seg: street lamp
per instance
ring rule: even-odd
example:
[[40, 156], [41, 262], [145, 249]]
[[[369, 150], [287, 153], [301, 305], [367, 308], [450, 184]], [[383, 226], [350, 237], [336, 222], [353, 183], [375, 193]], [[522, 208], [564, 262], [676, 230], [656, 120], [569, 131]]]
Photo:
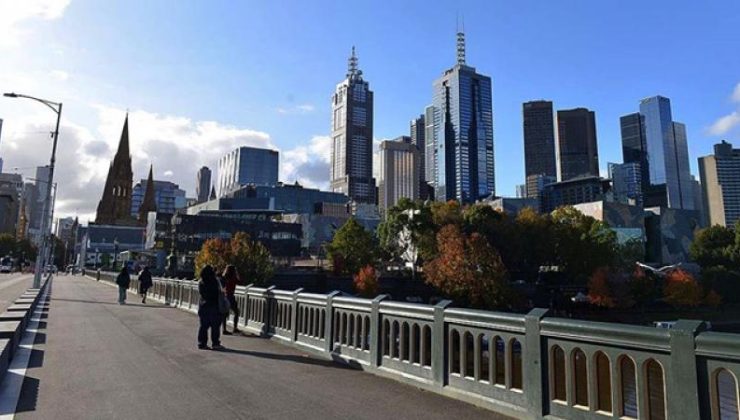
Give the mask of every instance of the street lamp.
[[4, 97], [30, 99], [42, 103], [57, 114], [57, 118], [55, 130], [53, 134], [53, 142], [52, 151], [49, 168], [49, 176], [45, 198], [45, 202], [50, 204], [45, 206], [42, 222], [42, 249], [36, 261], [36, 268], [33, 283], [34, 288], [40, 288], [42, 270], [45, 265], [43, 260], [45, 255], [51, 228], [48, 218], [51, 213], [51, 208], [52, 185], [55, 166], [57, 145], [60, 121], [62, 112], [62, 103], [58, 103], [26, 95], [13, 93], [4, 93]]

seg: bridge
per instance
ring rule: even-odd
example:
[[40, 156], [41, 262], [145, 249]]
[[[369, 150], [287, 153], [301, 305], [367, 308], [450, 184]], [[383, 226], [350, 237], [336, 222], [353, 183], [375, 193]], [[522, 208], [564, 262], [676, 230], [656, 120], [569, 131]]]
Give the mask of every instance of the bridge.
[[[525, 315], [454, 308], [448, 300], [434, 306], [390, 301], [384, 296], [366, 299], [253, 287], [239, 288], [237, 295], [242, 312], [240, 327], [248, 334], [223, 337], [226, 352], [196, 350], [197, 283], [183, 280], [154, 279], [153, 303], [141, 304], [135, 297], [137, 280], [132, 278], [130, 304], [118, 305], [111, 275], [103, 273], [100, 277], [60, 276], [46, 283], [42, 290], [25, 292], [32, 278], [18, 275], [0, 278], [0, 310], [13, 308], [17, 297], [30, 304], [27, 324], [0, 386], [0, 416], [24, 418], [334, 418], [384, 419], [389, 418], [494, 418], [602, 419], [611, 418], [664, 419], [738, 419], [738, 375], [740, 371], [740, 338], [733, 334], [706, 331], [703, 322], [682, 320], [672, 330], [554, 318], [538, 308]], [[9, 338], [0, 345], [14, 346]]]

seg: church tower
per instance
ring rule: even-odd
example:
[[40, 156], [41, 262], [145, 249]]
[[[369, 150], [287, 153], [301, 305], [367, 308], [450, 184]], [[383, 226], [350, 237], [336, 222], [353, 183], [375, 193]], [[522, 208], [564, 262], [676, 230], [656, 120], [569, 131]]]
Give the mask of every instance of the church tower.
[[128, 118], [128, 113], [125, 120], [117, 152], [110, 166], [102, 197], [98, 205], [95, 223], [99, 224], [132, 225], [135, 223], [130, 214], [131, 210], [131, 197], [133, 177], [129, 147]]
[[150, 169], [145, 189], [145, 192], [142, 203], [139, 209], [139, 221], [141, 225], [146, 225], [149, 212], [156, 212], [157, 210], [155, 195], [154, 183], [153, 176], [153, 164]]

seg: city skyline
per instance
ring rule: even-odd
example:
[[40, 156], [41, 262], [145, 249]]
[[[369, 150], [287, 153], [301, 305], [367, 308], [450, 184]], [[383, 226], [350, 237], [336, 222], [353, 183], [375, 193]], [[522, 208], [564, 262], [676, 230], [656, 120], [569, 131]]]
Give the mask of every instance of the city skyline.
[[[66, 102], [60, 141], [59, 175], [62, 183], [56, 214], [91, 214], [105, 178], [126, 106], [131, 108], [133, 168], [137, 178], [145, 174], [148, 161], [142, 155], [154, 155], [155, 178], [174, 181], [193, 195], [196, 170], [204, 165], [214, 167], [217, 158], [233, 146], [244, 144], [281, 150], [280, 179], [289, 183], [297, 179], [309, 186], [328, 187], [328, 136], [330, 128], [329, 96], [352, 43], [363, 56], [363, 69], [375, 92], [375, 142], [408, 133], [408, 122], [429, 105], [433, 80], [454, 62], [455, 12], [466, 15], [468, 60], [482, 73], [492, 77], [495, 88], [493, 96], [497, 194], [513, 197], [515, 185], [524, 182], [521, 103], [542, 98], [555, 102], [560, 110], [583, 106], [596, 111], [601, 174], [606, 174], [606, 162], [621, 162], [619, 117], [635, 110], [637, 100], [660, 94], [672, 99], [675, 119], [686, 124], [692, 174], [698, 174], [696, 158], [711, 152], [711, 145], [724, 138], [731, 142], [737, 139], [738, 102], [737, 57], [721, 53], [731, 46], [732, 27], [727, 9], [738, 8], [733, 2], [700, 6], [672, 5], [670, 14], [676, 23], [656, 34], [657, 42], [637, 45], [628, 41], [639, 36], [640, 25], [664, 12], [659, 5], [644, 5], [628, 26], [616, 29], [598, 16], [620, 16], [624, 7], [577, 4], [566, 15], [548, 6], [538, 8], [520, 29], [512, 27], [522, 18], [519, 6], [475, 3], [446, 4], [396, 40], [370, 22], [389, 27], [408, 16], [407, 7], [391, 6], [382, 11], [365, 3], [357, 6], [365, 15], [354, 34], [325, 41], [337, 23], [305, 27], [314, 17], [338, 17], [346, 13], [331, 5], [302, 6], [298, 26], [309, 31], [303, 40], [294, 29], [279, 29], [269, 40], [259, 34], [278, 19], [299, 20], [278, 6], [256, 5], [248, 11], [236, 8], [233, 14], [257, 23], [245, 33], [236, 30], [231, 20], [223, 21], [224, 31], [194, 39], [190, 54], [175, 40], [180, 29], [166, 27], [150, 48], [134, 51], [140, 37], [151, 37], [159, 17], [155, 4], [142, 6], [140, 13], [152, 12], [137, 33], [126, 32], [125, 24], [138, 15], [115, 3], [106, 11], [92, 10], [73, 0], [22, 15], [23, 10], [3, 11], [11, 28], [2, 33], [0, 87]], [[0, 101], [0, 118], [6, 119], [0, 153], [8, 170], [39, 166], [36, 148], [47, 147], [44, 135], [52, 121], [41, 109]], [[557, 45], [548, 52], [533, 42], [532, 29], [591, 42], [567, 49], [568, 60], [581, 63], [575, 71], [553, 59], [566, 53]], [[205, 9], [172, 15], [172, 24], [185, 27], [199, 11], [209, 28], [226, 6], [217, 2]], [[242, 51], [262, 63], [259, 68], [227, 58]], [[404, 65], [409, 49], [425, 47], [427, 52], [410, 66]], [[589, 16], [595, 19], [578, 30], [565, 30], [559, 26]], [[629, 58], [653, 58], [662, 66], [629, 66]], [[160, 59], [152, 54], [169, 41], [174, 47]], [[217, 48], [210, 53], [196, 54], [212, 41]], [[103, 29], [88, 25], [92, 18], [106, 23]], [[706, 66], [706, 60], [717, 56], [718, 66]], [[203, 79], [205, 67], [216, 73]], [[711, 24], [712, 33], [699, 29]], [[687, 32], [682, 23], [696, 30]]]

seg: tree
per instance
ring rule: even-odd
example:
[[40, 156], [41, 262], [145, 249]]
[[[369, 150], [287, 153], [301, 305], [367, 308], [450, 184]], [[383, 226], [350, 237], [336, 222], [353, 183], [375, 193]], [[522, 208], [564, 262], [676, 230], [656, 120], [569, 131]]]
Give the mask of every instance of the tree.
[[599, 267], [593, 274], [588, 284], [588, 296], [589, 302], [593, 305], [608, 308], [612, 308], [615, 306], [615, 302], [609, 281], [609, 270], [605, 267]]
[[715, 225], [699, 231], [690, 246], [690, 256], [695, 261], [703, 268], [719, 266], [731, 267], [735, 265], [732, 260], [733, 249], [736, 244], [736, 237], [732, 230], [723, 226]]
[[524, 207], [517, 215], [515, 222], [515, 230], [510, 241], [518, 244], [518, 269], [523, 278], [534, 282], [539, 275], [540, 267], [555, 265], [556, 261], [553, 233], [552, 219], [547, 215], [538, 214], [535, 210], [529, 207]]
[[201, 269], [207, 265], [211, 265], [217, 272], [224, 269], [231, 259], [231, 248], [228, 241], [218, 238], [213, 238], [205, 241], [195, 259], [195, 270], [196, 276], [199, 276]]
[[704, 301], [705, 304], [713, 307], [716, 308], [720, 306], [722, 302], [722, 296], [714, 290], [710, 290], [708, 294], [705, 296]]
[[353, 282], [355, 289], [362, 297], [371, 298], [375, 297], [377, 295], [379, 287], [378, 276], [375, 269], [372, 265], [367, 265], [360, 270], [353, 278]]
[[433, 251], [436, 228], [432, 221], [432, 215], [430, 206], [420, 201], [412, 201], [407, 198], [401, 198], [397, 204], [386, 211], [385, 218], [379, 225], [377, 230], [381, 255], [384, 260], [391, 261], [403, 259], [408, 259], [409, 255], [416, 253], [422, 258], [428, 257]]
[[16, 241], [14, 236], [9, 234], [0, 234], [0, 257], [3, 257], [13, 253], [16, 249]]
[[374, 263], [377, 251], [374, 236], [360, 225], [354, 218], [350, 218], [344, 225], [337, 230], [331, 243], [327, 245], [327, 249], [329, 258], [335, 265], [335, 270], [342, 274], [348, 274], [352, 275], [358, 272], [362, 267]]
[[653, 300], [655, 298], [656, 290], [654, 279], [650, 278], [641, 267], [637, 266], [634, 270], [630, 278], [628, 285], [631, 297], [635, 304], [640, 308], [644, 308], [646, 304]]
[[697, 306], [701, 303], [703, 294], [700, 286], [691, 274], [681, 269], [676, 269], [668, 273], [665, 278], [664, 295], [664, 300], [668, 303], [675, 306], [688, 306], [693, 307]]
[[475, 233], [467, 237], [456, 224], [448, 224], [441, 229], [437, 235], [438, 256], [424, 264], [425, 281], [452, 298], [468, 303], [473, 307], [492, 308], [503, 306], [506, 301], [508, 290], [506, 283], [507, 273], [498, 253], [487, 241], [482, 235]]
[[234, 265], [237, 271], [245, 284], [250, 283], [257, 285], [264, 285], [274, 272], [274, 268], [271, 259], [270, 253], [264, 245], [260, 242], [251, 240], [250, 236], [243, 232], [238, 232], [231, 239], [229, 245], [230, 249], [228, 253], [229, 258], [228, 263]]

